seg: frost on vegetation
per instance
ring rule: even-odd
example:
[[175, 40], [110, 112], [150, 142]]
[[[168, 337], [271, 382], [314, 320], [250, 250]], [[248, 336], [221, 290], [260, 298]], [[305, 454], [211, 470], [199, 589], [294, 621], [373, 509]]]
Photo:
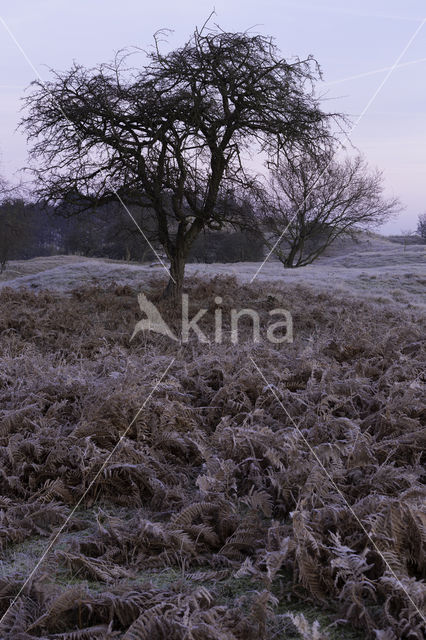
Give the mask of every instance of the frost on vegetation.
[[[189, 294], [195, 306], [204, 307], [220, 293], [226, 305], [253, 307], [266, 316], [275, 299], [284, 300], [294, 317], [295, 343], [273, 348], [264, 341], [253, 346], [248, 339], [237, 345], [176, 344], [164, 336], [145, 334], [128, 341], [138, 315], [137, 290], [128, 285], [80, 287], [69, 293], [4, 289], [0, 290], [0, 544], [3, 556], [0, 592], [1, 637], [7, 640], [96, 638], [149, 639], [241, 640], [279, 638], [424, 638], [421, 613], [425, 606], [426, 528], [423, 452], [425, 447], [423, 386], [425, 320], [418, 311], [313, 289], [301, 284], [244, 285], [231, 278], [189, 281]], [[39, 546], [61, 525], [90, 485], [89, 490], [51, 552], [8, 610], [39, 555]], [[128, 426], [173, 357], [173, 365], [129, 430]], [[328, 623], [303, 615], [303, 606], [328, 615]], [[159, 302], [161, 312], [173, 327], [174, 311]], [[150, 295], [157, 295], [162, 283], [150, 280]], [[264, 374], [267, 384], [252, 365], [249, 354]]]

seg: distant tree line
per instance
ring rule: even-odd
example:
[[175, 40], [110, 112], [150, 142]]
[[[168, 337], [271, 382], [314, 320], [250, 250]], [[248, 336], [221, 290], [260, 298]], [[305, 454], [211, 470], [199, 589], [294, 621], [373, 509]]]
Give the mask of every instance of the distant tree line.
[[57, 252], [59, 240], [62, 235], [59, 219], [52, 219], [48, 211], [43, 211], [38, 204], [29, 204], [20, 198], [14, 197], [9, 197], [0, 202], [0, 272], [4, 270], [7, 261], [15, 259], [27, 259], [37, 256], [50, 255]]
[[[41, 203], [26, 202], [21, 197], [6, 197], [0, 203], [0, 271], [3, 271], [8, 261], [60, 254], [73, 254], [91, 257], [99, 257], [140, 262], [155, 261], [156, 257], [133, 220], [119, 203], [111, 203], [96, 210], [90, 210], [74, 215], [67, 208], [65, 212], [58, 208]], [[229, 262], [262, 260], [264, 253], [264, 244], [259, 235], [249, 230], [237, 230], [230, 228], [222, 231], [207, 231], [199, 235], [192, 248], [188, 260], [192, 262]], [[157, 251], [161, 249], [149, 224], [149, 218], [146, 213], [136, 209], [131, 212], [138, 225], [144, 226], [144, 231]]]

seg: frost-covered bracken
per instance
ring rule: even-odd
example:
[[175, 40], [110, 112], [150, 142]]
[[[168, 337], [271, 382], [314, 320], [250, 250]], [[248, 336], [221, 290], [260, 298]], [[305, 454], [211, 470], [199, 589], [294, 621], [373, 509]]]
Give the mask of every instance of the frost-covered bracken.
[[[294, 637], [325, 639], [337, 631], [324, 629], [335, 619], [345, 620], [365, 638], [423, 638], [421, 611], [425, 603], [425, 560], [424, 469], [421, 464], [425, 441], [421, 384], [424, 324], [418, 308], [316, 290], [300, 283], [243, 286], [230, 277], [195, 281], [189, 285], [190, 300], [202, 307], [220, 293], [224, 306], [251, 306], [264, 315], [283, 297], [295, 320], [295, 343], [273, 348], [269, 343], [251, 344], [249, 327], [240, 345], [204, 345], [194, 340], [182, 346], [158, 334], [141, 334], [128, 342], [139, 312], [135, 288], [128, 286], [80, 287], [65, 292], [0, 289], [0, 541], [3, 559], [0, 595], [1, 637], [9, 640], [97, 638], [148, 639], [154, 638], [235, 639]], [[24, 582], [52, 536], [83, 495], [84, 499], [59, 538], [29, 582]], [[128, 426], [174, 356], [173, 365], [129, 430]], [[157, 299], [164, 283], [146, 279], [145, 294]], [[158, 305], [171, 327], [178, 320], [162, 300]], [[339, 622], [337, 637], [347, 637], [347, 626]], [[11, 608], [7, 609], [24, 583], [25, 587]], [[268, 384], [254, 367], [250, 355], [259, 366]]]

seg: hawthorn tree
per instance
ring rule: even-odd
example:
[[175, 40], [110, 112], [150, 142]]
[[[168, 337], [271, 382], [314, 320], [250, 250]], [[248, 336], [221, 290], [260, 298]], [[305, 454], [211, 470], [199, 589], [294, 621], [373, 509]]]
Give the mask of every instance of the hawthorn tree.
[[382, 174], [378, 171], [370, 171], [362, 156], [337, 161], [333, 146], [326, 152], [316, 157], [306, 156], [289, 158], [272, 171], [268, 193], [262, 204], [260, 219], [266, 244], [271, 248], [286, 268], [302, 266], [312, 263], [340, 236], [362, 229], [367, 230], [381, 225], [401, 208], [398, 198], [384, 198]]
[[117, 56], [114, 62], [90, 70], [76, 64], [66, 72], [54, 72], [51, 82], [34, 81], [34, 90], [26, 99], [27, 114], [22, 121], [31, 144], [30, 156], [35, 160], [38, 197], [51, 204], [72, 203], [74, 211], [104, 204], [118, 198], [125, 205], [137, 205], [155, 212], [158, 239], [170, 261], [170, 280], [166, 291], [177, 297], [181, 293], [185, 264], [192, 243], [203, 228], [219, 230], [231, 222], [236, 209], [225, 207], [228, 192], [244, 192], [256, 183], [256, 177], [248, 170], [247, 153], [259, 154], [266, 163], [276, 162], [290, 151], [313, 154], [330, 140], [330, 120], [336, 115], [323, 112], [314, 91], [314, 84], [321, 74], [314, 57], [289, 62], [282, 58], [271, 38], [247, 33], [226, 33], [217, 28], [197, 30], [184, 46], [165, 54], [161, 53], [157, 39], [145, 65], [138, 69], [128, 68], [128, 54]]

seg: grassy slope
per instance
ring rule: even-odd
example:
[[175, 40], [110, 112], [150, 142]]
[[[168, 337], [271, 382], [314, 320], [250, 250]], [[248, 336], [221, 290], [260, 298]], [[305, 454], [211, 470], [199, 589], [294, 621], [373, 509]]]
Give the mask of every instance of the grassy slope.
[[[330, 248], [327, 254], [311, 265], [293, 270], [283, 270], [281, 263], [269, 259], [257, 276], [259, 282], [298, 283], [326, 291], [333, 290], [341, 294], [352, 294], [398, 304], [425, 305], [426, 265], [426, 245], [413, 245], [406, 248], [373, 235], [361, 237], [358, 243], [342, 242]], [[29, 287], [36, 290], [47, 288], [65, 292], [79, 285], [94, 285], [107, 286], [113, 282], [138, 288], [154, 274], [159, 278], [165, 275], [162, 267], [158, 264], [144, 265], [101, 259], [72, 256], [53, 256], [25, 261], [12, 261], [0, 278], [0, 286]], [[249, 282], [258, 269], [259, 263], [235, 263], [231, 264], [191, 264], [187, 266], [187, 279], [198, 277], [211, 278], [217, 275], [234, 275], [240, 282]]]

